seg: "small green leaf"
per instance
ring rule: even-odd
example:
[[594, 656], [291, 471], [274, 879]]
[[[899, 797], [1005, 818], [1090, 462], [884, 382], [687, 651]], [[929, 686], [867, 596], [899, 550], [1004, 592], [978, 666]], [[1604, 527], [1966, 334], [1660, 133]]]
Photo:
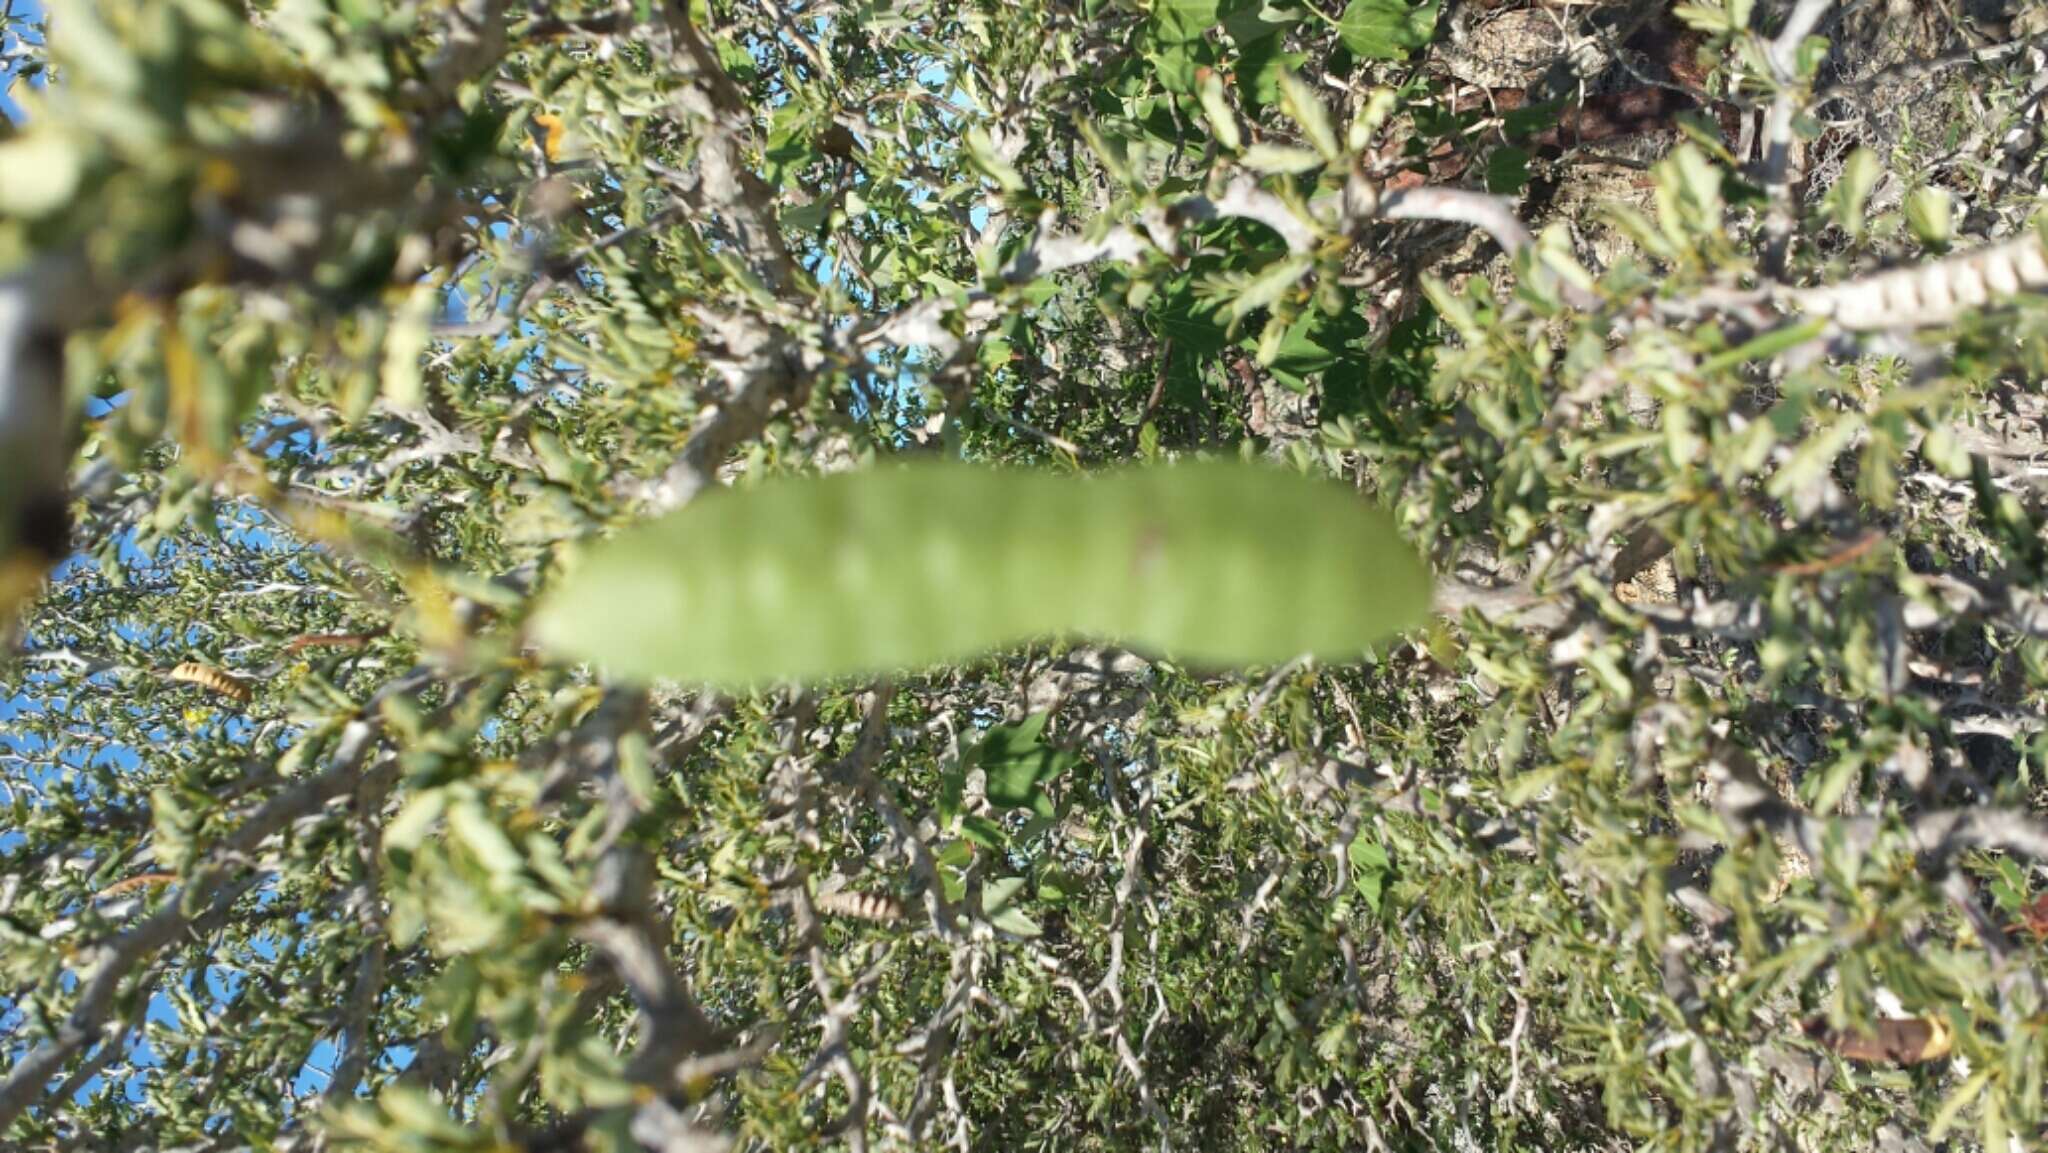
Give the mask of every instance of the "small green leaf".
[[1044, 787], [1081, 761], [1077, 754], [1042, 744], [1041, 735], [1050, 714], [1040, 712], [1013, 726], [998, 725], [990, 729], [977, 750], [976, 758], [986, 775], [986, 794], [991, 803], [1007, 808], [1026, 808], [1047, 819], [1056, 811]]
[[1413, 7], [1405, 0], [1350, 0], [1340, 18], [1337, 30], [1340, 41], [1355, 55], [1370, 59], [1404, 60], [1415, 50], [1428, 44], [1433, 36], [1439, 5], [1437, 0]]
[[1170, 41], [1159, 44], [1146, 52], [1145, 58], [1151, 62], [1154, 74], [1163, 88], [1170, 93], [1185, 94], [1196, 91], [1201, 64], [1196, 51], [1204, 46], [1198, 41]]
[[470, 1133], [452, 1118], [444, 1107], [424, 1090], [409, 1086], [389, 1086], [378, 1095], [377, 1104], [396, 1123], [404, 1129], [430, 1140], [455, 1143], [455, 1148], [470, 1144]]
[[1502, 795], [1510, 806], [1521, 807], [1535, 800], [1551, 787], [1562, 773], [1562, 769], [1552, 766], [1520, 774], [1507, 781]]
[[1241, 160], [1247, 167], [1264, 174], [1275, 175], [1288, 175], [1308, 172], [1321, 168], [1326, 161], [1314, 151], [1286, 146], [1257, 143], [1245, 150]]
[[1717, 373], [1747, 362], [1767, 359], [1817, 338], [1827, 327], [1823, 319], [1783, 325], [1767, 331], [1734, 348], [1708, 358], [1700, 364], [1700, 371], [1704, 374]]
[[32, 219], [48, 215], [72, 202], [81, 181], [84, 167], [76, 145], [48, 131], [33, 131], [0, 143], [0, 171], [8, 174], [0, 183], [0, 215]]
[[1229, 306], [1228, 312], [1233, 321], [1258, 310], [1269, 307], [1285, 298], [1288, 294], [1313, 265], [1312, 259], [1305, 255], [1287, 257], [1274, 261], [1239, 287]]
[[1817, 775], [1809, 775], [1801, 784], [1800, 790], [1809, 810], [1819, 813], [1834, 812], [1851, 784], [1855, 782], [1864, 766], [1863, 757], [1852, 753], [1838, 757]]
[[625, 784], [631, 796], [643, 807], [651, 803], [656, 793], [656, 780], [651, 749], [645, 731], [633, 730], [619, 736], [616, 748], [617, 765], [621, 781]]
[[1309, 376], [1346, 364], [1356, 366], [1368, 363], [1361, 347], [1371, 331], [1357, 309], [1347, 308], [1332, 316], [1314, 309], [1305, 310], [1287, 326], [1275, 345], [1261, 353], [1260, 362], [1267, 367], [1277, 382], [1296, 392], [1306, 392], [1310, 386]]
[[1032, 938], [1039, 936], [1042, 930], [1038, 924], [1024, 912], [1018, 903], [1018, 898], [1024, 894], [1027, 881], [1022, 877], [1006, 877], [988, 881], [982, 889], [982, 906], [984, 915], [993, 927], [1019, 937]]
[[446, 806], [447, 794], [444, 790], [436, 789], [414, 794], [386, 825], [383, 834], [383, 845], [386, 852], [396, 855], [410, 854], [420, 847], [438, 824]]
[[1072, 872], [1057, 868], [1047, 868], [1041, 874], [1036, 885], [1036, 897], [1041, 901], [1051, 904], [1063, 903], [1072, 899], [1084, 890], [1086, 883], [1083, 878]]
[[1393, 90], [1383, 87], [1373, 90], [1365, 104], [1347, 127], [1346, 148], [1353, 152], [1362, 151], [1369, 145], [1373, 137], [1386, 122], [1398, 106], [1398, 98]]
[[1747, 23], [1734, 20], [1727, 9], [1717, 4], [1679, 4], [1672, 9], [1672, 15], [1690, 28], [1709, 33], [1740, 32]]
[[1995, 875], [1988, 887], [1999, 909], [2008, 915], [2017, 915], [2027, 903], [2028, 880], [2025, 872], [2010, 857], [1999, 857], [1993, 863]]
[[1197, 39], [1218, 24], [1219, 0], [1155, 0], [1152, 10], [1152, 27], [1156, 38], [1163, 42], [1178, 43]]
[[1927, 1135], [1929, 1140], [1940, 1141], [1959, 1120], [1963, 1110], [1982, 1093], [1999, 1069], [1995, 1064], [1979, 1070], [1954, 1091], [1934, 1115], [1928, 1126]]
[[173, 870], [183, 871], [194, 855], [193, 833], [198, 829], [202, 814], [189, 807], [179, 790], [170, 786], [159, 786], [150, 793], [150, 812], [157, 860]]
[[395, 310], [385, 339], [381, 377], [383, 394], [394, 407], [408, 411], [420, 409], [425, 404], [422, 365], [430, 340], [430, 322], [440, 299], [439, 282], [430, 278], [413, 286], [400, 306]]
[[1338, 142], [1324, 105], [1312, 88], [1290, 69], [1280, 76], [1280, 87], [1283, 109], [1301, 128], [1305, 137], [1325, 159], [1334, 161], [1340, 157]]
[[1218, 143], [1230, 151], [1235, 151], [1241, 147], [1241, 135], [1234, 110], [1230, 106], [1220, 78], [1211, 70], [1201, 75], [1198, 81], [1198, 96], [1207, 122]]
[[978, 125], [968, 128], [964, 136], [970, 156], [977, 168], [992, 179], [1007, 193], [1020, 193], [1027, 187], [1022, 177], [999, 153], [987, 132]]
[[997, 929], [1017, 937], [1029, 939], [1041, 936], [1042, 928], [1019, 908], [1011, 907], [989, 917], [989, 923]]
[[[962, 816], [960, 824], [961, 835], [966, 841], [994, 852], [1006, 851], [1009, 839], [1004, 829], [999, 823], [977, 814]], [[949, 894], [949, 899], [957, 898], [957, 894]]]
[[982, 906], [986, 914], [993, 915], [1010, 906], [1026, 885], [1026, 879], [1022, 877], [1007, 877], [992, 880], [986, 883], [982, 890]]
[[521, 879], [525, 866], [524, 856], [503, 830], [488, 814], [481, 804], [473, 801], [464, 801], [449, 805], [446, 814], [449, 833], [500, 885], [509, 885]]
[[1830, 51], [1832, 45], [1826, 38], [1818, 36], [1809, 36], [1800, 41], [1794, 59], [1794, 68], [1796, 76], [1801, 79], [1808, 79], [1815, 75]]
[[1546, 101], [1508, 110], [1502, 116], [1502, 132], [1511, 139], [1520, 138], [1549, 128], [1558, 123], [1565, 105], [1564, 101]]
[[806, 204], [783, 206], [778, 213], [778, 219], [784, 229], [794, 233], [814, 233], [824, 228], [829, 220], [833, 206], [829, 199], [819, 197]]
[[796, 187], [804, 169], [820, 157], [812, 138], [817, 118], [815, 109], [801, 101], [791, 101], [776, 110], [770, 122], [763, 149], [766, 176], [771, 185]]
[[1829, 193], [1829, 205], [1836, 224], [1852, 237], [1860, 236], [1864, 230], [1866, 201], [1882, 173], [1882, 167], [1874, 152], [1867, 148], [1858, 147], [1845, 159], [1842, 172]]
[[1488, 158], [1485, 176], [1487, 191], [1499, 195], [1511, 195], [1519, 192], [1528, 182], [1530, 174], [1528, 154], [1519, 148], [1508, 146], [1496, 149]]
[[1348, 854], [1353, 876], [1353, 885], [1376, 915], [1380, 910], [1385, 883], [1392, 870], [1391, 858], [1383, 846], [1359, 836], [1350, 843]]
[[1952, 236], [1953, 226], [1953, 204], [1949, 193], [1944, 189], [1933, 186], [1922, 186], [1914, 191], [1905, 199], [1904, 212], [1909, 229], [1923, 244], [1936, 249], [1946, 248]]
[[1306, 53], [1285, 51], [1285, 37], [1270, 35], [1242, 45], [1234, 77], [1240, 99], [1249, 110], [1255, 112], [1276, 103], [1280, 96], [1280, 77], [1307, 62]]

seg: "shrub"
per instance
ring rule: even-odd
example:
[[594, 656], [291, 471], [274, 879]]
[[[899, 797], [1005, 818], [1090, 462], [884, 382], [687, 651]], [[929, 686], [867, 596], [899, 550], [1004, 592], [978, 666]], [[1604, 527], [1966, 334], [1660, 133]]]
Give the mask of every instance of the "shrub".
[[[345, 0], [81, 0], [3, 19], [18, 112], [0, 145], [0, 601], [19, 616], [0, 766], [0, 1135], [21, 1148], [695, 1149], [833, 1144], [1010, 1148], [2038, 1148], [2044, 1138], [2044, 752], [2043, 338], [2039, 12], [2020, 4], [1869, 5], [1187, 0], [382, 6]], [[628, 678], [535, 644], [529, 615], [628, 525], [763, 486], [928, 457], [1051, 474], [1236, 456], [1359, 490], [1437, 574], [1429, 623], [1361, 652], [1228, 670], [1091, 635], [1045, 637], [948, 665], [740, 690]], [[1289, 553], [1260, 531], [1250, 620], [1299, 622], [1328, 596], [1321, 547]], [[1132, 525], [1066, 495], [1032, 542]], [[615, 615], [686, 645], [691, 623], [631, 602]], [[782, 556], [736, 521], [735, 555]]]

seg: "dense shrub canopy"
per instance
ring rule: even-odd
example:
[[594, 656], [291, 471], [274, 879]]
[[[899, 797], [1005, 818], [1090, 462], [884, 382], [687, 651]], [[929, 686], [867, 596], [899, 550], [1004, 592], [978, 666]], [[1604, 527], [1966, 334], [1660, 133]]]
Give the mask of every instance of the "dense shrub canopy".
[[[2020, 0], [1832, 4], [1821, 0], [660, 0], [581, 5], [316, 0], [14, 0], [0, 19], [9, 119], [0, 132], [0, 604], [11, 618], [0, 740], [0, 1147], [30, 1149], [682, 1150], [824, 1146], [1022, 1149], [2041, 1148], [2048, 1139], [2048, 873], [2048, 536], [2048, 251], [2032, 219], [2042, 187], [2043, 11]], [[736, 690], [633, 680], [535, 643], [531, 612], [624, 528], [777, 478], [888, 468], [915, 457], [1061, 474], [1234, 457], [1344, 485], [1387, 512], [1437, 581], [1429, 621], [1364, 652], [1228, 670], [1081, 635], [888, 676]], [[1266, 532], [1247, 614], [1282, 620], [1330, 596], [1319, 546], [1277, 555]], [[642, 611], [651, 637], [689, 624]]]

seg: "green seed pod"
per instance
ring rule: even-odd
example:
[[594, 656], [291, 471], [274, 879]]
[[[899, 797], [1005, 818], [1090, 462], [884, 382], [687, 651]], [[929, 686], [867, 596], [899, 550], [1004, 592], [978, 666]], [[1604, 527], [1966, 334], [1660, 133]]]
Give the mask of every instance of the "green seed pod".
[[932, 462], [817, 478], [771, 480], [753, 489], [711, 493], [678, 512], [631, 528], [596, 546], [542, 602], [532, 623], [534, 640], [555, 657], [601, 663], [611, 674], [741, 687], [779, 679], [811, 680], [963, 659], [1045, 635], [1082, 635], [1116, 641], [1204, 666], [1278, 662], [1305, 654], [1339, 661], [1423, 618], [1430, 601], [1430, 577], [1386, 516], [1339, 484], [1249, 465], [1208, 462], [1126, 470], [1083, 478]]

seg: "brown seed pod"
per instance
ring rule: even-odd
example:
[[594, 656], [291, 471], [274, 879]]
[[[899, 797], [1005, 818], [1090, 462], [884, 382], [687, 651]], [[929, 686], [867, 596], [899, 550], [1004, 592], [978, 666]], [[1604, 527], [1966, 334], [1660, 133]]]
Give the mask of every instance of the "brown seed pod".
[[168, 675], [171, 681], [195, 684], [207, 690], [242, 703], [248, 703], [252, 697], [252, 691], [248, 684], [235, 676], [213, 667], [195, 662], [184, 662], [172, 669]]
[[814, 906], [822, 913], [881, 923], [895, 923], [904, 919], [905, 913], [901, 903], [884, 895], [852, 891], [837, 891], [820, 894], [814, 898]]
[[1814, 1018], [1805, 1023], [1804, 1030], [1808, 1036], [1849, 1061], [1871, 1064], [1884, 1063], [1912, 1065], [1936, 1060], [1948, 1054], [1953, 1046], [1953, 1033], [1945, 1021], [1937, 1017], [1888, 1018], [1857, 1024], [1842, 1030], [1831, 1029], [1823, 1018]]
[[283, 650], [287, 653], [296, 653], [311, 648], [363, 648], [382, 631], [378, 632], [309, 634], [297, 637], [288, 642]]
[[2020, 920], [2008, 927], [2010, 931], [2028, 933], [2038, 938], [2048, 938], [2048, 892], [2044, 892], [2027, 905], [2022, 908]]
[[103, 899], [141, 888], [175, 884], [180, 879], [176, 873], [166, 872], [147, 872], [118, 880], [106, 886], [95, 894], [95, 899]]

